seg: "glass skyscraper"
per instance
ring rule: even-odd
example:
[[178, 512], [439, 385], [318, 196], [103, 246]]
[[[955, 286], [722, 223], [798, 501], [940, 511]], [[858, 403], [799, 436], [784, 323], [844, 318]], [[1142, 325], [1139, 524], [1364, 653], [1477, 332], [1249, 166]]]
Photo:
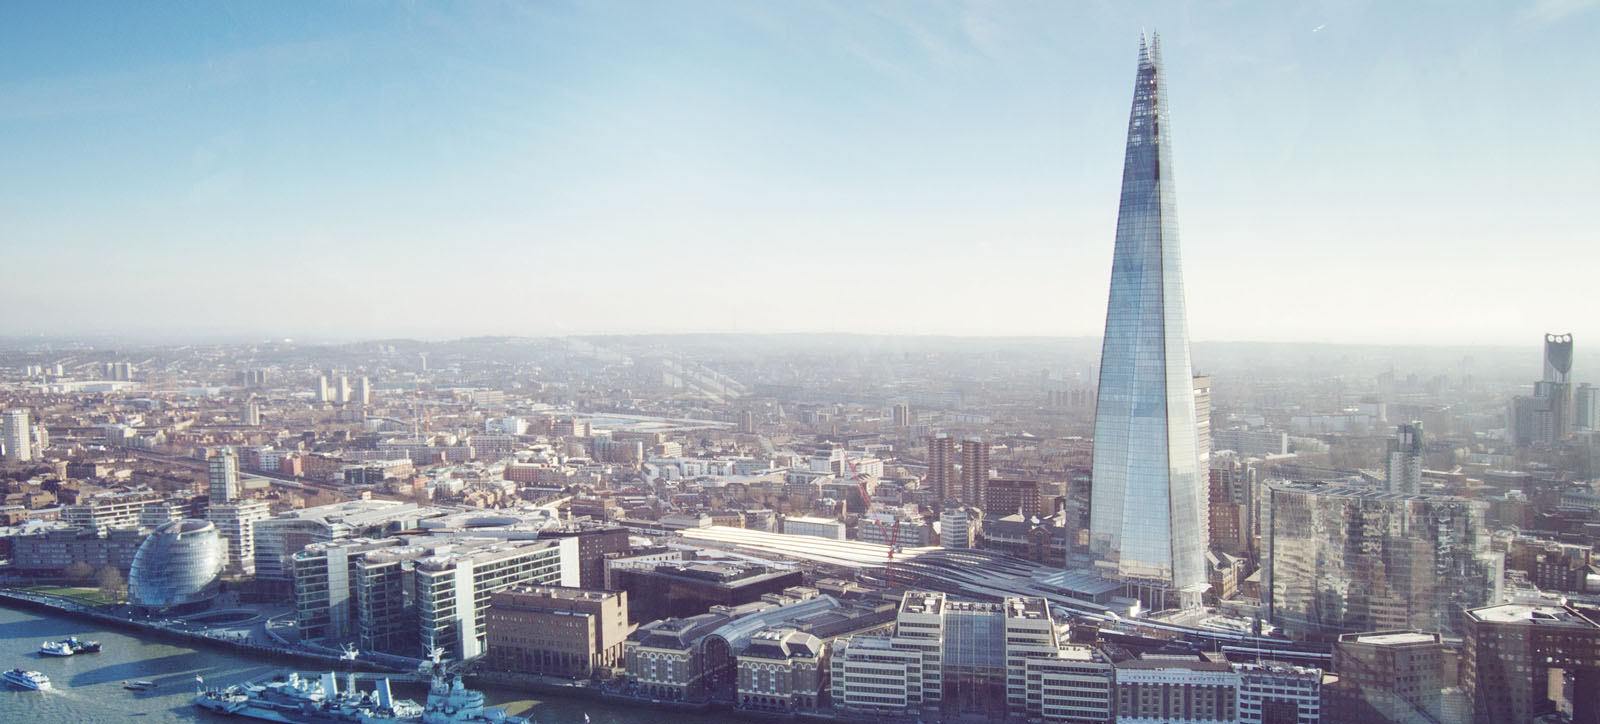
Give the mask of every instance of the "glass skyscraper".
[[1180, 261], [1165, 78], [1158, 37], [1148, 43], [1142, 40], [1128, 132], [1109, 299], [1100, 369], [1092, 467], [1091, 548], [1104, 573], [1136, 585], [1145, 601], [1157, 608], [1197, 606], [1206, 587], [1207, 509], [1197, 450], [1196, 415]]

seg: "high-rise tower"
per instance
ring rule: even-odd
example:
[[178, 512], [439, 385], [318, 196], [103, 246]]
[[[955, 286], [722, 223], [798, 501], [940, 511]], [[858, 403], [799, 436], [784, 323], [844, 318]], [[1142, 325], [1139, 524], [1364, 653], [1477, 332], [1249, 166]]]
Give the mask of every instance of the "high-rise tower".
[[5, 456], [8, 460], [16, 462], [24, 462], [33, 460], [31, 428], [29, 421], [29, 414], [27, 410], [18, 408], [6, 411], [4, 419], [4, 448]]
[[1569, 333], [1564, 334], [1546, 334], [1544, 348], [1544, 363], [1543, 382], [1570, 383], [1571, 370], [1573, 359], [1573, 336]]
[[1100, 369], [1093, 453], [1090, 528], [1092, 549], [1104, 573], [1130, 583], [1153, 608], [1198, 606], [1207, 585], [1205, 558], [1207, 540], [1206, 495], [1199, 472], [1195, 401], [1180, 262], [1165, 78], [1158, 37], [1151, 42], [1142, 41], [1128, 131], [1109, 298]]
[[957, 496], [955, 473], [956, 445], [954, 438], [941, 434], [929, 440], [928, 473], [925, 486], [933, 491], [934, 497], [941, 504]]
[[208, 460], [208, 489], [211, 505], [216, 506], [235, 501], [240, 497], [237, 457], [231, 447], [225, 447]]

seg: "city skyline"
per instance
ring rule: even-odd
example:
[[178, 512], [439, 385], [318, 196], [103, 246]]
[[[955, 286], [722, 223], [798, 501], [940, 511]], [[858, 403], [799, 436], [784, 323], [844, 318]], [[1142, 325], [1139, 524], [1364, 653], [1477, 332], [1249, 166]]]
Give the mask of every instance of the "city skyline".
[[[1596, 143], [1581, 127], [1596, 100], [1569, 90], [1597, 67], [1585, 44], [1595, 18], [1593, 2], [1466, 5], [1443, 17], [1394, 8], [1192, 10], [1177, 5], [1133, 12], [1105, 6], [698, 6], [691, 14], [643, 5], [362, 9], [346, 6], [212, 8], [174, 17], [116, 6], [11, 6], [1, 11], [0, 148], [15, 170], [0, 185], [11, 256], [0, 275], [0, 302], [29, 310], [0, 334], [134, 334], [352, 338], [708, 332], [809, 332], [1077, 336], [1098, 332], [1112, 225], [1104, 179], [1117, 162], [1107, 141], [1121, 131], [1122, 48], [1142, 26], [1159, 27], [1186, 67], [1179, 78], [1194, 339], [1511, 345], [1552, 329], [1600, 339], [1581, 311], [1596, 263], [1576, 213], [1592, 183]], [[522, 287], [574, 303], [532, 314], [514, 300]], [[505, 286], [499, 302], [469, 297], [488, 277]], [[773, 293], [776, 284], [801, 284], [807, 294]], [[1561, 155], [1543, 152], [1550, 136], [1564, 138]]]

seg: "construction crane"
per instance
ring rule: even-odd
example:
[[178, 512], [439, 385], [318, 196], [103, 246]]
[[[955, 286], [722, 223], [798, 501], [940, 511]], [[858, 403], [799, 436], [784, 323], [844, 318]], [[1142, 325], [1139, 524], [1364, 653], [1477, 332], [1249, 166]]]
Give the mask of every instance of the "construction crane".
[[[888, 539], [885, 567], [885, 574], [891, 588], [896, 587], [893, 569], [894, 555], [899, 546], [900, 520], [897, 515], [888, 530], [882, 520], [875, 518], [871, 519], [883, 538]], [[872, 475], [859, 472], [855, 464], [846, 451], [842, 457], [849, 470], [851, 479], [856, 482], [864, 505], [863, 516], [870, 516], [872, 498], [866, 486]]]

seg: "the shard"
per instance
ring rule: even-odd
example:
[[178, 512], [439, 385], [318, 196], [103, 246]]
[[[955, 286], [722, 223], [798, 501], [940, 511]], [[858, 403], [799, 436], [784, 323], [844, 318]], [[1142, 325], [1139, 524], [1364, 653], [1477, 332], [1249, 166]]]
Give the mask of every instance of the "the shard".
[[1103, 574], [1127, 582], [1148, 605], [1157, 608], [1197, 606], [1206, 587], [1207, 509], [1197, 447], [1195, 406], [1180, 259], [1166, 87], [1159, 41], [1142, 41], [1127, 138], [1108, 307], [1100, 367], [1092, 466], [1091, 549]]

